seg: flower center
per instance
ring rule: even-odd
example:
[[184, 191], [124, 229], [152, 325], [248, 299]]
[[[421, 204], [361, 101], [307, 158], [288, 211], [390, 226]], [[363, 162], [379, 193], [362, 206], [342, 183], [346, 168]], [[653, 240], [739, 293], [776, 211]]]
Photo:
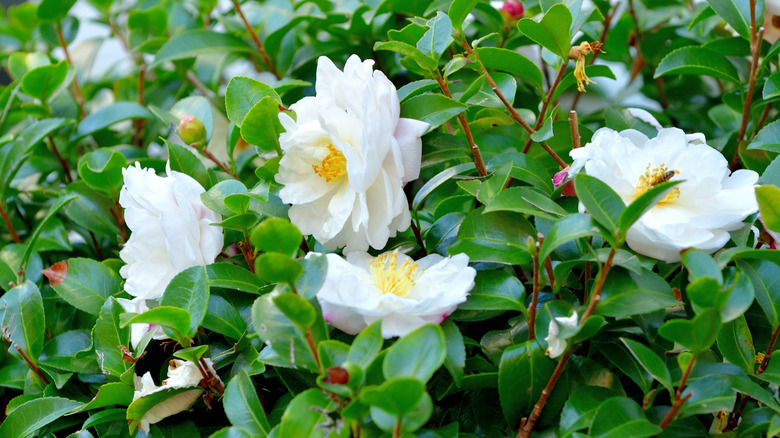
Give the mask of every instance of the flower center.
[[397, 250], [390, 253], [386, 253], [377, 257], [372, 259], [369, 263], [370, 272], [374, 278], [376, 286], [381, 290], [383, 294], [390, 293], [394, 294], [400, 297], [405, 297], [412, 289], [415, 283], [415, 279], [419, 276], [422, 271], [417, 264], [412, 261], [407, 259], [399, 267], [397, 261]]
[[[651, 169], [651, 164], [648, 163], [645, 173], [638, 179], [636, 186], [636, 195], [639, 196], [646, 192], [655, 186], [668, 181], [676, 175], [680, 173], [678, 170], [668, 170], [664, 163], [659, 166]], [[678, 187], [674, 187], [659, 203], [670, 201], [680, 198], [680, 191]]]
[[314, 172], [321, 177], [325, 178], [326, 182], [336, 181], [346, 174], [346, 160], [342, 152], [336, 149], [332, 144], [327, 145], [329, 153], [322, 161], [320, 165], [312, 165]]

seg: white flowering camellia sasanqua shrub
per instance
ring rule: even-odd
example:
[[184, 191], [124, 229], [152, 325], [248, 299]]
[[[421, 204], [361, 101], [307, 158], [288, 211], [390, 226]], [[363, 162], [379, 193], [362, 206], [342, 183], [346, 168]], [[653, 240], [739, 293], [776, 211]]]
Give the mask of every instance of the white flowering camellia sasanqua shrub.
[[36, 0], [3, 7], [0, 26], [0, 438], [197, 438], [743, 437], [780, 436], [780, 251], [780, 0]]

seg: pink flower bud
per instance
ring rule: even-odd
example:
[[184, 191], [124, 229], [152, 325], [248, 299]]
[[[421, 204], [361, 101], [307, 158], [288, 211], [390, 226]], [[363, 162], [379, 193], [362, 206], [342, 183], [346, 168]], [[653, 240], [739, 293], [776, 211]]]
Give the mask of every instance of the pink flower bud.
[[500, 11], [503, 13], [516, 20], [522, 17], [524, 13], [524, 9], [523, 5], [520, 1], [514, 0], [505, 0], [503, 5]]
[[185, 143], [194, 147], [201, 147], [205, 146], [206, 137], [207, 135], [206, 130], [202, 122], [198, 118], [188, 115], [181, 118], [178, 128], [178, 134]]
[[569, 167], [560, 171], [555, 174], [552, 180], [553, 184], [556, 189], [564, 185], [564, 187], [561, 193], [562, 196], [576, 196], [576, 192], [574, 188], [573, 181], [570, 180], [567, 182]]

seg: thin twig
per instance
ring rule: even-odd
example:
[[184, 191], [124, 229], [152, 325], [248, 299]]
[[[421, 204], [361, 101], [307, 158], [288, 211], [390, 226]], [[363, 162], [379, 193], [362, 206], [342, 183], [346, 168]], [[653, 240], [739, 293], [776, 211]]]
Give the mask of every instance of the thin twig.
[[531, 237], [529, 237], [529, 247], [532, 243], [535, 249], [532, 255], [533, 265], [533, 286], [531, 303], [529, 308], [528, 323], [529, 332], [528, 339], [532, 341], [535, 337], [535, 320], [538, 303], [538, 297], [540, 289], [539, 274], [540, 276], [539, 267], [539, 261], [538, 256], [540, 247], [539, 242], [533, 242]]
[[96, 251], [96, 254], [98, 261], [103, 261], [104, 259], [101, 248], [95, 235], [92, 231], [88, 231]]
[[691, 358], [683, 374], [677, 389], [671, 409], [667, 413], [659, 425], [662, 430], [670, 424], [671, 424], [682, 406], [693, 394], [691, 391], [686, 397], [681, 397], [686, 385], [687, 380], [693, 368], [695, 362], [695, 358]]
[[8, 215], [2, 202], [0, 202], [0, 215], [5, 223], [11, 234], [13, 240], [18, 244], [22, 243]]
[[69, 167], [66, 160], [58, 151], [54, 141], [52, 135], [48, 135], [49, 143], [53, 153], [59, 162], [63, 170], [64, 175], [67, 182], [69, 184], [73, 182], [73, 180], [71, 176]]
[[15, 349], [19, 352], [25, 362], [28, 366], [38, 378], [42, 381], [44, 385], [49, 385], [49, 382], [36, 365], [32, 361], [19, 345], [14, 344]]
[[756, 0], [749, 0], [750, 16], [751, 48], [751, 54], [752, 60], [749, 72], [749, 78], [747, 94], [743, 106], [742, 120], [736, 142], [736, 148], [730, 167], [733, 172], [739, 165], [739, 153], [746, 131], [750, 116], [750, 108], [756, 81], [756, 74], [758, 67], [758, 61], [760, 54], [760, 49], [763, 33], [763, 28], [757, 31], [756, 26]]
[[[539, 399], [536, 403], [530, 416], [521, 426], [516, 438], [528, 438], [536, 422], [541, 415], [548, 398], [561, 374], [571, 354], [570, 348], [561, 358]], [[607, 275], [611, 268], [616, 249], [612, 248], [607, 260], [602, 268], [601, 275], [594, 288], [590, 296], [590, 301], [587, 309], [578, 323], [581, 325], [591, 316], [600, 298], [600, 292]]]
[[250, 36], [257, 48], [263, 59], [263, 61], [269, 69], [269, 70], [277, 79], [281, 79], [281, 77], [275, 68], [262, 43], [259, 39], [256, 33], [245, 17], [237, 0], [232, 0], [235, 10], [241, 19]]
[[415, 223], [413, 219], [412, 219], [410, 224], [414, 234], [423, 256], [426, 256], [427, 254], [423, 240], [419, 229]]
[[220, 160], [204, 147], [196, 148], [199, 152], [213, 162], [222, 170], [234, 178], [240, 180], [235, 173], [234, 173], [221, 162]]
[[581, 147], [581, 137], [579, 132], [578, 121], [578, 116], [576, 111], [573, 110], [569, 112], [568, 117], [570, 124], [572, 139], [572, 149], [575, 149]]
[[115, 211], [112, 211], [112, 215], [114, 216], [115, 220], [120, 231], [121, 238], [123, 243], [128, 241], [124, 220], [122, 208], [118, 200], [114, 200]]
[[[66, 60], [69, 66], [73, 67], [73, 65], [62, 30], [60, 22], [55, 20], [54, 24], [59, 42], [64, 52]], [[78, 105], [80, 113], [80, 117], [82, 118], [86, 117], [84, 106], [84, 99], [78, 83], [77, 75], [74, 75], [73, 81], [74, 97]]]
[[770, 340], [768, 347], [759, 367], [756, 372], [756, 374], [762, 374], [766, 369], [768, 365], [774, 349], [776, 343], [780, 334], [780, 325], [774, 330], [774, 331]]
[[[475, 143], [468, 122], [462, 114], [458, 114], [456, 117], [460, 123], [471, 150], [474, 163], [481, 177], [487, 176], [486, 167], [479, 148]], [[452, 96], [445, 81], [440, 74], [437, 74], [436, 80], [445, 96], [451, 99]]]
[[[555, 79], [552, 85], [549, 89], [546, 97], [542, 104], [542, 107], [534, 127], [534, 132], [540, 129], [543, 124], [546, 117], [546, 112], [554, 94], [565, 72], [565, 70], [568, 64], [568, 59], [563, 59]], [[526, 154], [533, 141], [530, 135], [524, 146], [522, 153]]]
[[533, 134], [535, 131], [522, 117], [512, 105], [508, 101], [495, 82], [480, 59], [476, 51], [472, 49], [468, 42], [464, 41], [463, 46], [466, 51], [475, 58], [493, 91], [510, 113], [510, 117], [522, 126], [529, 134]]
[[769, 102], [766, 106], [753, 133], [751, 140], [755, 137], [762, 128], [768, 117], [770, 111], [773, 106], [773, 102]]

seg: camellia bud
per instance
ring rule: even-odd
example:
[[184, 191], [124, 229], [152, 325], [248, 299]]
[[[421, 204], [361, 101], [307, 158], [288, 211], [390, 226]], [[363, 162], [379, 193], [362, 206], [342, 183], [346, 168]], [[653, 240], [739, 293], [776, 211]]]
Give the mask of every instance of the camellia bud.
[[181, 118], [178, 128], [178, 134], [185, 143], [194, 147], [203, 147], [205, 144], [207, 134], [203, 123], [198, 118], [188, 115]]
[[523, 17], [524, 11], [523, 5], [520, 1], [516, 0], [505, 0], [502, 6], [499, 11], [502, 16], [507, 24], [513, 26], [519, 19]]

